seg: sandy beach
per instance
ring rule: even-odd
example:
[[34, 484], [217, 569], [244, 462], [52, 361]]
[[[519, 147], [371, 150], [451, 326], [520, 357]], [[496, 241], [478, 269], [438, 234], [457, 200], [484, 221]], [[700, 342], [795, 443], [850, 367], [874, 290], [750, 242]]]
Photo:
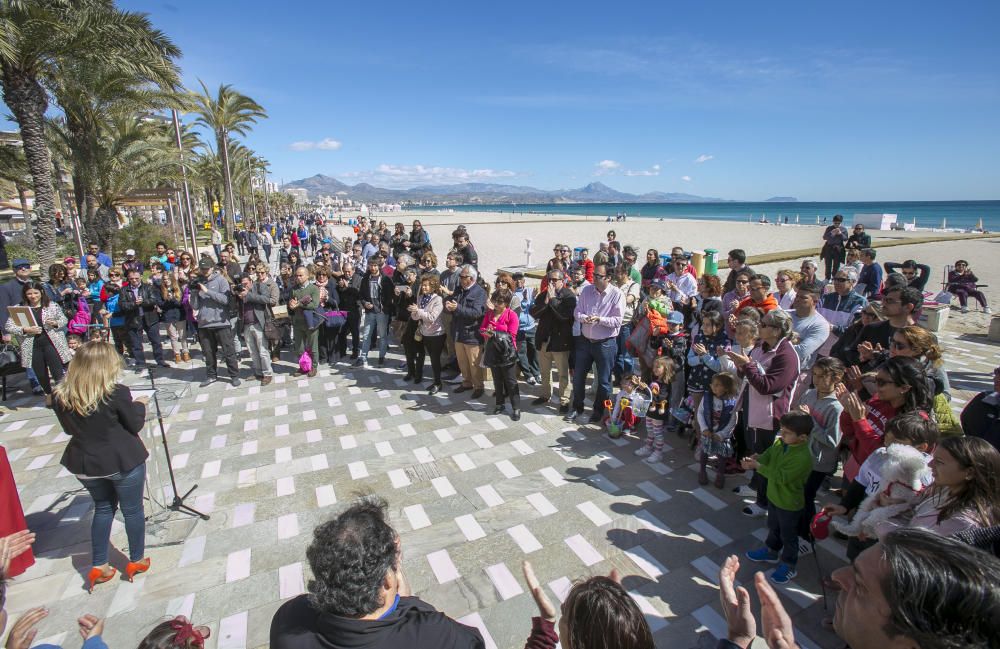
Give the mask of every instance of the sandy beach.
[[[438, 250], [450, 246], [451, 232], [460, 224], [465, 224], [478, 253], [480, 270], [490, 276], [499, 268], [525, 266], [526, 239], [531, 239], [532, 265], [543, 269], [556, 243], [590, 247], [591, 257], [611, 229], [616, 231], [618, 240], [637, 247], [642, 261], [648, 248], [655, 248], [663, 254], [677, 244], [688, 250], [716, 249], [720, 251], [720, 274], [726, 276], [725, 255], [731, 248], [742, 248], [751, 256], [791, 250], [814, 249], [812, 256], [818, 263], [824, 225], [773, 225], [720, 221], [634, 219], [610, 224], [597, 217], [539, 214], [476, 212], [408, 211], [377, 215], [391, 225], [397, 221], [405, 223], [408, 229], [414, 219], [420, 219]], [[990, 277], [987, 270], [995, 267], [1000, 244], [999, 235], [975, 240], [961, 239], [879, 249], [879, 261], [901, 261], [912, 258], [931, 267], [932, 271], [926, 290], [940, 290], [944, 267], [959, 258], [966, 259], [982, 283], [991, 285], [983, 289], [992, 308], [1000, 307], [1000, 281]], [[990, 318], [974, 309], [963, 315], [955, 307], [950, 314], [948, 330], [985, 334]], [[902, 241], [935, 235], [949, 235], [930, 231], [868, 231], [874, 242], [890, 240]], [[798, 260], [764, 264], [755, 267], [772, 276], [780, 268], [799, 268]]]

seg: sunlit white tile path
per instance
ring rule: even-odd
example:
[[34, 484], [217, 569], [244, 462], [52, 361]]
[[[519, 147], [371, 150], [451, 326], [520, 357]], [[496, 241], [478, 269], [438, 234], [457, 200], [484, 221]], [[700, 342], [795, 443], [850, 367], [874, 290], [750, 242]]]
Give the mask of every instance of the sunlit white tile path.
[[[0, 442], [6, 447], [29, 522], [38, 535], [36, 565], [9, 585], [8, 607], [12, 614], [43, 604], [56, 612], [40, 623], [38, 638], [69, 638], [66, 622], [86, 612], [108, 617], [106, 639], [113, 646], [135, 646], [143, 632], [167, 615], [183, 614], [213, 629], [206, 647], [266, 647], [270, 618], [283, 600], [304, 592], [312, 575], [305, 554], [314, 527], [345, 507], [357, 493], [374, 493], [388, 500], [390, 520], [402, 537], [404, 569], [415, 593], [462, 622], [480, 629], [489, 648], [523, 647], [536, 608], [523, 582], [521, 563], [527, 558], [553, 601], [562, 601], [576, 580], [617, 569], [662, 646], [696, 646], [725, 631], [714, 584], [723, 559], [758, 545], [763, 522], [741, 516], [742, 500], [731, 491], [741, 477], [729, 477], [726, 490], [699, 486], [685, 442], [669, 438], [665, 461], [652, 466], [631, 454], [642, 441], [637, 437], [611, 441], [594, 426], [568, 426], [551, 406], [531, 407], [536, 388], [522, 386], [525, 414], [520, 422], [491, 414], [489, 392], [475, 404], [451, 394], [409, 391], [393, 353], [384, 368], [322, 370], [314, 380], [295, 380], [287, 352], [272, 385], [262, 388], [249, 381], [235, 390], [221, 383], [189, 395], [166, 420], [179, 489], [199, 485], [187, 502], [211, 515], [208, 522], [164, 511], [148, 502], [147, 548], [153, 568], [133, 584], [113, 580], [88, 597], [83, 587], [92, 504], [77, 480], [57, 463], [67, 440], [51, 413], [21, 392], [14, 392], [0, 415]], [[823, 603], [814, 560], [803, 560], [792, 586], [779, 591], [809, 647], [840, 646], [822, 625]], [[989, 384], [989, 373], [998, 363], [998, 347], [944, 333], [941, 342], [963, 349], [951, 381], [956, 409]], [[829, 539], [817, 546], [824, 573], [844, 563], [843, 546]], [[199, 379], [204, 370], [198, 361], [166, 372], [165, 381]], [[144, 439], [155, 460], [163, 456], [158, 429]], [[162, 475], [150, 481], [150, 492], [173, 494]], [[118, 521], [112, 538], [115, 548], [126, 549], [124, 529]], [[745, 562], [739, 578], [748, 583], [754, 569]]]

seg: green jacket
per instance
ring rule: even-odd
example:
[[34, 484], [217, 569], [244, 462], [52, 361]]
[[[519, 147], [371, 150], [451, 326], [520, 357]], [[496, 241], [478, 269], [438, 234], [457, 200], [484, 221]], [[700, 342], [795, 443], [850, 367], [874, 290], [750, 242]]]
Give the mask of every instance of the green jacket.
[[[303, 310], [317, 310], [320, 306], [320, 292], [318, 287], [314, 284], [310, 282], [304, 286], [292, 288], [292, 296], [299, 301], [299, 307], [292, 310], [292, 317], [293, 325], [302, 328], [306, 328], [305, 317], [303, 314]], [[303, 299], [307, 296], [312, 297], [308, 305], [302, 305]]]
[[813, 460], [808, 442], [792, 446], [786, 445], [779, 437], [775, 443], [757, 458], [759, 465], [756, 471], [768, 480], [767, 489], [767, 499], [778, 508], [788, 511], [799, 511], [805, 507], [804, 488], [806, 481], [812, 470]]

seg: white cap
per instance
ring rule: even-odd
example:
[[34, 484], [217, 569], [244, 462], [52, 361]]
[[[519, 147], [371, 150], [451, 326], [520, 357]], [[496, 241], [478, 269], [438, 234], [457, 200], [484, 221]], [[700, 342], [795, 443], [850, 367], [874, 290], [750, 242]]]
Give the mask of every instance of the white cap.
[[126, 256], [135, 256], [136, 253], [134, 249], [127, 249], [125, 252]]

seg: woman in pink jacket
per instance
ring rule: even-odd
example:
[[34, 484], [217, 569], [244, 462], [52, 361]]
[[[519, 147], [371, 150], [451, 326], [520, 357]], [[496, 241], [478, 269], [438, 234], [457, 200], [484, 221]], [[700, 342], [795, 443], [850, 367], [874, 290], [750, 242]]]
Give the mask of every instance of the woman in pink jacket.
[[486, 304], [487, 309], [479, 332], [485, 341], [484, 364], [491, 370], [496, 394], [496, 406], [492, 414], [499, 414], [503, 411], [506, 398], [510, 398], [512, 409], [511, 418], [515, 421], [520, 420], [520, 406], [516, 364], [517, 358], [516, 341], [519, 321], [517, 315], [510, 307], [512, 292], [506, 288], [499, 288], [493, 292]]

